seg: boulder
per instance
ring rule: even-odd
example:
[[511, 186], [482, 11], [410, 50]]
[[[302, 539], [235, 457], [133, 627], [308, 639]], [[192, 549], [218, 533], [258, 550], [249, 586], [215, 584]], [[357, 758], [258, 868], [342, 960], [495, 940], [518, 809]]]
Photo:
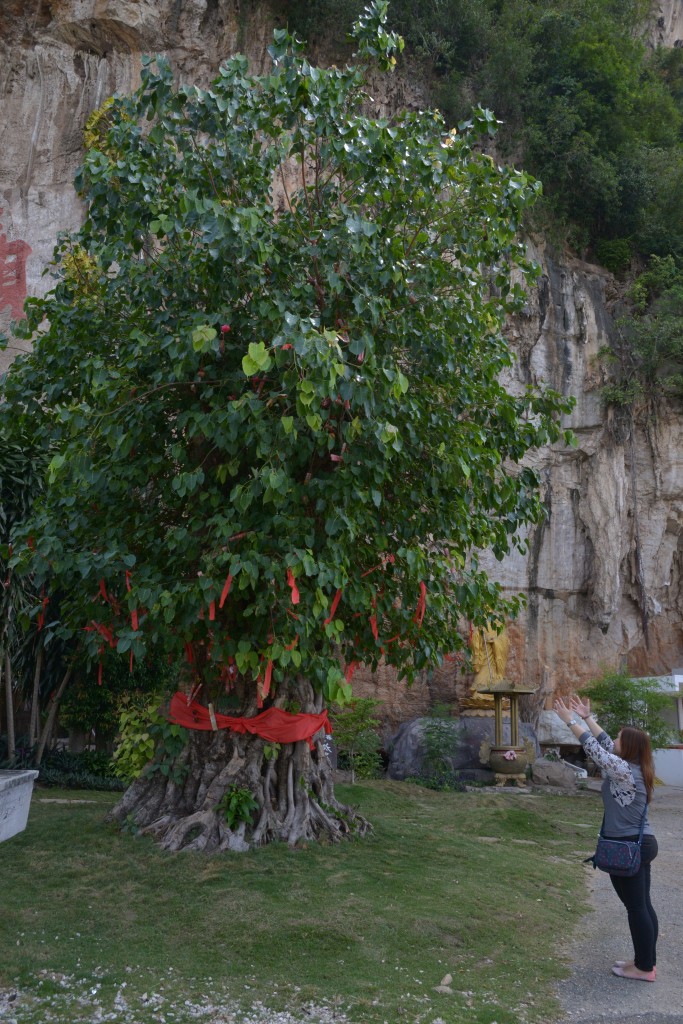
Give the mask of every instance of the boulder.
[[552, 786], [570, 790], [577, 788], [578, 772], [564, 761], [548, 760], [540, 758], [534, 761], [532, 768], [532, 780], [534, 784]]
[[572, 731], [557, 715], [554, 711], [545, 710], [540, 713], [537, 728], [537, 732], [539, 743], [545, 746], [567, 746], [580, 747], [579, 741]]
[[[429, 755], [429, 748], [438, 748], [450, 765], [453, 772], [468, 769], [480, 770], [484, 767], [479, 760], [480, 745], [485, 740], [493, 744], [495, 736], [495, 726], [493, 718], [471, 717], [444, 719], [421, 717], [403, 723], [393, 737], [388, 748], [388, 777], [400, 780], [421, 775]], [[529, 723], [520, 723], [520, 742], [530, 740], [534, 747], [536, 754], [540, 752], [535, 732]], [[509, 719], [504, 721], [503, 741], [510, 742]], [[431, 741], [425, 739], [426, 730], [431, 730], [435, 739]]]

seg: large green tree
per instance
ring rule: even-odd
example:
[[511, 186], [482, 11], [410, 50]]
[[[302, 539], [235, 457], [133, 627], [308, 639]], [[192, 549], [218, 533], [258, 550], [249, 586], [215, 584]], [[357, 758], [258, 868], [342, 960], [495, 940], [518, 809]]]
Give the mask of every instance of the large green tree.
[[[259, 704], [311, 712], [348, 698], [354, 662], [376, 666], [382, 657], [409, 679], [461, 644], [456, 625], [462, 616], [477, 622], [515, 612], [518, 606], [478, 569], [475, 551], [490, 548], [501, 557], [543, 513], [535, 473], [521, 464], [527, 451], [560, 438], [559, 415], [569, 404], [550, 391], [508, 392], [499, 381], [513, 360], [501, 331], [506, 314], [521, 307], [529, 265], [515, 235], [523, 211], [539, 189], [525, 174], [498, 166], [476, 150], [478, 135], [496, 129], [493, 114], [478, 110], [471, 123], [449, 131], [435, 111], [378, 117], [364, 85], [368, 65], [391, 69], [402, 41], [385, 29], [386, 3], [377, 2], [355, 24], [356, 64], [342, 69], [313, 67], [285, 31], [275, 32], [270, 74], [252, 78], [241, 55], [228, 60], [209, 89], [175, 85], [164, 60], [145, 64], [139, 92], [115, 100], [90, 127], [91, 144], [76, 183], [88, 211], [81, 232], [62, 241], [55, 254], [55, 287], [45, 299], [29, 300], [21, 333], [34, 339], [33, 353], [17, 359], [3, 388], [4, 413], [55, 447], [46, 493], [14, 553], [41, 580], [60, 581], [64, 629], [83, 632], [95, 665], [111, 644], [125, 657], [141, 658], [147, 645], [186, 655], [187, 686], [218, 706], [227, 689], [236, 714], [253, 714]], [[173, 772], [146, 774], [129, 789], [117, 813], [158, 835], [166, 847], [222, 848], [345, 831], [351, 816], [336, 803], [322, 745], [284, 744], [280, 749], [231, 732], [192, 734]], [[245, 820], [215, 810], [241, 802]], [[238, 795], [253, 792], [257, 811]]]

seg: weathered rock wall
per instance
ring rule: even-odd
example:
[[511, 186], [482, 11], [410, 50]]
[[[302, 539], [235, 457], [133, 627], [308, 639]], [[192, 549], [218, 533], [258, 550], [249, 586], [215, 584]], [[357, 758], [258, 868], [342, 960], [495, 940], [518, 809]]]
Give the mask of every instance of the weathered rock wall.
[[557, 261], [545, 247], [537, 255], [545, 269], [538, 288], [530, 298], [526, 316], [512, 326], [512, 336], [521, 354], [520, 378], [543, 379], [562, 393], [577, 396], [577, 406], [569, 421], [577, 436], [577, 448], [542, 452], [538, 464], [550, 513], [547, 521], [529, 532], [529, 555], [509, 557], [500, 567], [493, 561], [489, 571], [510, 591], [524, 589], [528, 598], [527, 610], [514, 625], [509, 675], [535, 684], [545, 677], [549, 690], [567, 690], [596, 674], [600, 667], [626, 665], [635, 673], [665, 674], [680, 659], [682, 643], [679, 564], [683, 481], [680, 445], [683, 422], [675, 409], [663, 410], [657, 423], [607, 412], [600, 398], [599, 350], [611, 340], [614, 311], [620, 312], [617, 293], [610, 275], [574, 260]]
[[[510, 326], [510, 338], [520, 357], [510, 388], [540, 379], [578, 400], [569, 422], [578, 436], [577, 448], [543, 451], [537, 461], [550, 516], [529, 534], [527, 555], [513, 554], [500, 564], [491, 559], [489, 569], [508, 592], [526, 592], [528, 609], [510, 628], [511, 647], [508, 676], [540, 687], [539, 697], [571, 688], [607, 667], [626, 664], [636, 673], [664, 674], [682, 660], [683, 419], [671, 409], [654, 424], [634, 424], [607, 413], [600, 397], [599, 349], [610, 342], [619, 296], [612, 277], [600, 269], [556, 253], [543, 241], [532, 246], [544, 272], [523, 313]], [[85, 119], [114, 91], [129, 91], [138, 84], [141, 54], [161, 52], [169, 56], [179, 78], [204, 83], [224, 58], [239, 49], [247, 54], [255, 72], [267, 67], [267, 47], [276, 18], [267, 3], [249, 4], [225, 0], [1, 0], [0, 11], [0, 328], [20, 312], [25, 295], [44, 292], [50, 280], [42, 276], [58, 231], [78, 225], [83, 210], [71, 184], [80, 156]], [[382, 698], [389, 725], [422, 713], [436, 701], [451, 701], [467, 685], [452, 662], [406, 692], [389, 671], [357, 677], [359, 691]], [[683, 38], [683, 2], [662, 0], [652, 29], [652, 41], [679, 46]], [[378, 104], [415, 105], [425, 102], [418, 84], [396, 78], [393, 97], [377, 96]]]
[[649, 40], [655, 45], [670, 47], [683, 47], [683, 3], [679, 0], [661, 0], [654, 5], [652, 16], [652, 27]]

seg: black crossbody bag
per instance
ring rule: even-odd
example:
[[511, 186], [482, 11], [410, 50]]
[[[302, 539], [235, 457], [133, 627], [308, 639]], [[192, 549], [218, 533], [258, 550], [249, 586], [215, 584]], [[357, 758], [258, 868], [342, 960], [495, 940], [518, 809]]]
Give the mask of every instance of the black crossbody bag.
[[601, 826], [595, 853], [583, 862], [592, 863], [594, 867], [615, 876], [630, 877], [638, 873], [641, 866], [641, 850], [647, 806], [646, 802], [640, 826], [639, 836], [637, 841], [604, 838], [603, 833], [605, 819], [603, 814], [603, 821]]

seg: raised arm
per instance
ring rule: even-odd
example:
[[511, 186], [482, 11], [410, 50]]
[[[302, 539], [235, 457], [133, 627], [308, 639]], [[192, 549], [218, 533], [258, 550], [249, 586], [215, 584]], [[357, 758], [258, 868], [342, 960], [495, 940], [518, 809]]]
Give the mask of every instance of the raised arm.
[[577, 697], [573, 696], [570, 701], [570, 707], [572, 711], [585, 722], [585, 725], [601, 746], [610, 753], [613, 751], [613, 742], [609, 736], [597, 723], [594, 716], [591, 711], [589, 699], [582, 702]]
[[612, 753], [613, 744], [610, 738], [597, 725], [589, 714], [594, 726], [589, 731], [597, 730], [600, 740], [594, 735], [590, 735], [585, 721], [577, 716], [577, 712], [560, 699], [554, 702], [555, 712], [571, 730], [586, 752], [607, 775], [610, 780], [610, 789], [619, 806], [626, 806], [632, 802], [635, 797], [635, 781], [630, 767], [626, 761]]

